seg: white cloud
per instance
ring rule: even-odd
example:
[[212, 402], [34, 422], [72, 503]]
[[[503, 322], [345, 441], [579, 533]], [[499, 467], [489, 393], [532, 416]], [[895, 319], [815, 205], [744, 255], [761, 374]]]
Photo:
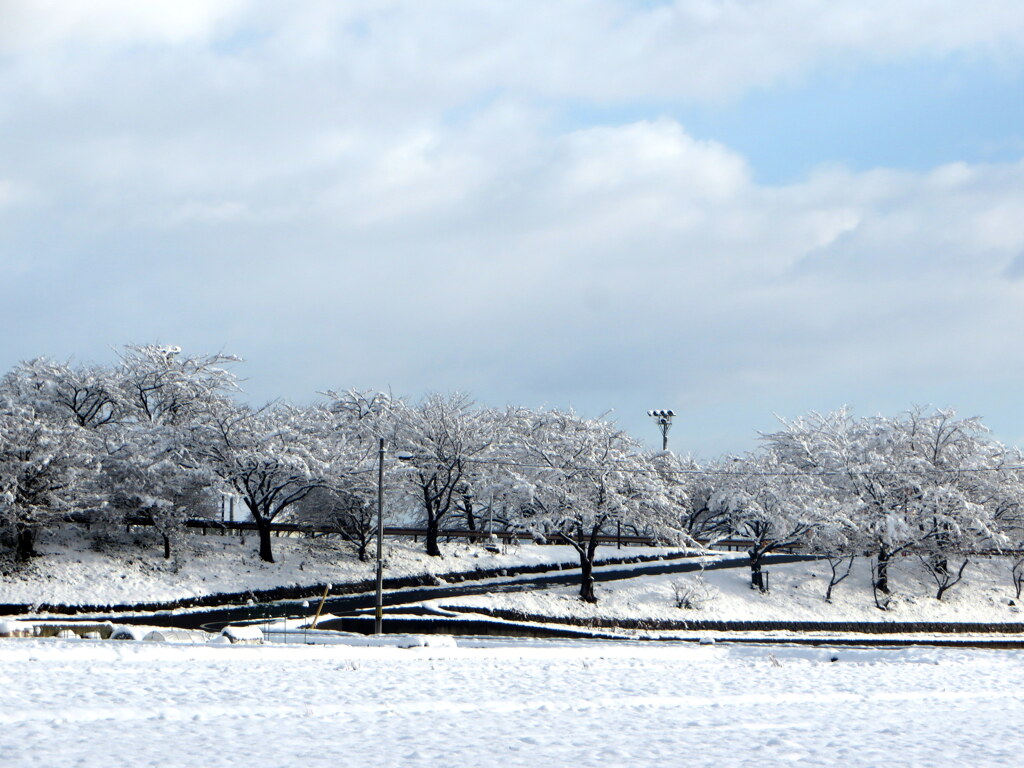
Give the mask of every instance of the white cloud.
[[170, 216], [166, 223], [171, 226], [177, 227], [185, 225], [208, 223], [221, 223], [241, 220], [250, 217], [250, 213], [244, 204], [234, 201], [217, 201], [213, 202], [199, 201], [188, 201], [181, 204]]
[[682, 97], [715, 99], [833, 62], [966, 52], [996, 56], [1024, 40], [1024, 16], [1017, 3], [851, 2], [540, 3], [388, 2], [59, 4], [2, 5], [0, 84], [0, 222], [6, 229], [0, 260], [20, 267], [1, 290], [10, 312], [34, 319], [4, 350], [4, 362], [41, 353], [103, 356], [111, 343], [162, 339], [249, 356], [255, 392], [299, 398], [324, 386], [388, 386], [402, 393], [449, 387], [475, 389], [483, 400], [570, 403], [589, 409], [667, 407], [770, 412], [794, 401], [825, 408], [883, 391], [906, 406], [929, 380], [1017, 382], [1024, 369], [1011, 351], [1024, 314], [1024, 283], [1006, 278], [1024, 272], [1024, 165], [955, 163], [925, 173], [824, 167], [786, 187], [758, 184], [744, 157], [723, 143], [697, 140], [666, 116], [564, 128], [556, 98], [606, 105]]
[[25, 198], [25, 194], [13, 180], [0, 178], [0, 209], [10, 205]]
[[177, 44], [210, 39], [219, 25], [239, 11], [245, 3], [241, 0], [147, 0], [141, 3], [130, 0], [0, 0], [0, 52], [31, 55], [41, 50], [65, 45], [120, 46], [134, 46], [147, 43]]
[[593, 128], [577, 131], [566, 138], [569, 169], [565, 173], [566, 195], [604, 194], [646, 188], [672, 190], [675, 196], [712, 200], [732, 198], [749, 180], [749, 172], [743, 159], [716, 142], [696, 142], [675, 122], [665, 119], [653, 123], [641, 122], [625, 126]]
[[361, 98], [377, 94], [410, 103], [455, 103], [496, 89], [561, 98], [605, 102], [684, 97], [717, 100], [803, 74], [823, 65], [964, 53], [1020, 63], [1024, 18], [1017, 0], [976, 0], [968, 4], [937, 0], [776, 0], [772, 2], [718, 2], [711, 0], [682, 0], [657, 4], [611, 0], [575, 2], [523, 1], [513, 5], [467, 1], [378, 0], [340, 3], [316, 1], [284, 4], [236, 0], [94, 0], [88, 2], [0, 0], [0, 50], [16, 56], [69, 56], [78, 49], [130, 52], [143, 45], [189, 48], [215, 43], [221, 56], [251, 57], [255, 52], [302, 77], [304, 72], [333, 70], [342, 75], [346, 87]]

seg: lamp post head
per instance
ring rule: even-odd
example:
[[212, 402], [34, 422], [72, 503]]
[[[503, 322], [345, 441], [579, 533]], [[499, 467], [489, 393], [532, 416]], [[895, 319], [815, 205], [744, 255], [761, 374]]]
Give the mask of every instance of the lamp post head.
[[672, 420], [675, 415], [674, 411], [670, 409], [656, 409], [647, 411], [647, 415], [655, 420], [662, 434], [663, 442], [663, 450], [667, 450], [668, 439], [667, 436], [672, 424]]

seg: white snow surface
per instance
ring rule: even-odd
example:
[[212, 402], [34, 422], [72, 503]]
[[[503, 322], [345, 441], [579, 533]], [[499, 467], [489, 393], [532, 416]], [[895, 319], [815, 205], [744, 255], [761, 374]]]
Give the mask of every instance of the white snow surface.
[[[657, 619], [671, 621], [722, 620], [747, 621], [932, 622], [1024, 623], [1011, 581], [1012, 559], [1001, 557], [984, 557], [969, 565], [962, 582], [946, 593], [941, 601], [934, 597], [935, 589], [921, 565], [912, 558], [898, 558], [890, 568], [891, 604], [888, 610], [879, 610], [874, 604], [869, 563], [863, 557], [855, 562], [851, 576], [833, 588], [832, 603], [823, 600], [831, 571], [825, 561], [802, 562], [768, 566], [770, 592], [764, 594], [750, 588], [750, 571], [744, 567], [695, 573], [644, 576], [620, 581], [598, 582], [598, 604], [580, 602], [577, 586], [513, 593], [499, 593], [434, 601], [437, 605], [512, 610], [531, 615], [582, 618]], [[676, 608], [673, 585], [680, 582], [692, 584], [700, 578], [706, 586], [706, 601], [696, 609]]]
[[1024, 657], [1018, 652], [923, 648], [884, 650], [629, 643], [576, 645], [536, 641], [481, 648], [410, 648], [330, 646], [229, 646], [6, 639], [0, 645], [0, 763], [6, 767], [50, 765], [217, 766], [253, 765], [319, 767], [346, 765], [516, 767], [542, 764], [582, 768], [624, 765], [686, 766], [808, 765], [1016, 766], [1024, 749], [1020, 717], [1024, 703]]
[[264, 638], [263, 630], [259, 626], [251, 625], [245, 626], [228, 626], [223, 628], [220, 634], [225, 637], [234, 642], [251, 642], [255, 641], [262, 642]]
[[[597, 606], [577, 600], [577, 586], [446, 599], [436, 605], [514, 610], [525, 614], [555, 617], [690, 620], [901, 621], [1024, 623], [1019, 600], [1014, 600], [1010, 558], [986, 557], [969, 564], [963, 582], [952, 588], [941, 601], [934, 598], [935, 587], [914, 558], [897, 558], [891, 566], [891, 610], [881, 611], [873, 603], [868, 560], [859, 558], [850, 577], [835, 587], [831, 604], [823, 600], [830, 568], [822, 561], [767, 566], [771, 591], [765, 595], [750, 589], [747, 567], [703, 572], [709, 598], [697, 609], [681, 609], [674, 606], [673, 584], [695, 582], [697, 573], [675, 574], [599, 582]], [[222, 593], [242, 593], [284, 586], [308, 586], [372, 580], [374, 564], [358, 562], [350, 546], [319, 539], [280, 538], [273, 541], [277, 563], [263, 563], [257, 558], [255, 537], [189, 535], [177, 564], [164, 561], [152, 536], [143, 532], [91, 547], [84, 536], [66, 531], [40, 541], [41, 555], [24, 567], [7, 563], [0, 584], [0, 603], [88, 605], [100, 606], [173, 600]], [[421, 543], [388, 540], [385, 549], [386, 578], [514, 567], [539, 563], [577, 564], [576, 554], [568, 547], [525, 544], [492, 554], [479, 545], [443, 544], [445, 558], [428, 558]], [[670, 549], [608, 547], [598, 550], [601, 559], [678, 551]], [[597, 573], [629, 566], [599, 566]], [[310, 613], [316, 609], [316, 597], [310, 596]], [[719, 553], [719, 557], [744, 557], [736, 553]]]
[[[283, 587], [373, 581], [375, 563], [358, 561], [350, 545], [320, 538], [314, 540], [284, 537], [272, 539], [276, 563], [262, 563], [257, 556], [258, 543], [255, 536], [187, 535], [176, 560], [163, 560], [158, 540], [146, 529], [134, 534], [106, 535], [97, 542], [92, 535], [70, 528], [46, 533], [38, 545], [40, 555], [24, 565], [1, 562], [0, 603], [36, 605], [84, 605], [107, 606], [148, 602], [167, 602], [213, 594], [240, 593]], [[427, 557], [422, 542], [385, 540], [385, 578], [509, 568], [523, 564], [548, 563], [579, 564], [575, 552], [568, 546], [517, 545], [504, 547], [501, 553], [489, 553], [483, 546], [452, 542], [442, 544], [444, 558]], [[601, 552], [603, 558], [678, 551], [670, 548], [629, 548], [620, 551], [610, 547]]]

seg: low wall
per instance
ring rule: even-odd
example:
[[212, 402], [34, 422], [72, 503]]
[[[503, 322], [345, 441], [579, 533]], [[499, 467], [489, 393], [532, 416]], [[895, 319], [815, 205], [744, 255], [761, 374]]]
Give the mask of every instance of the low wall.
[[471, 614], [483, 614], [509, 622], [534, 622], [599, 629], [624, 629], [662, 631], [777, 632], [784, 631], [803, 633], [821, 632], [879, 634], [915, 633], [932, 634], [975, 633], [1024, 634], [1024, 622], [995, 623], [985, 622], [923, 622], [869, 621], [831, 622], [756, 620], [727, 621], [719, 620], [673, 620], [555, 617], [502, 609], [473, 608], [460, 606], [446, 606], [446, 610]]

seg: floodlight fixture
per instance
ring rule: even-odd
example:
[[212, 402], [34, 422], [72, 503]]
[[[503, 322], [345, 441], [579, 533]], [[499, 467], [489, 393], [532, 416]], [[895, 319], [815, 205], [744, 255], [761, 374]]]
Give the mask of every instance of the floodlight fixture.
[[668, 433], [672, 425], [672, 420], [675, 415], [674, 411], [670, 409], [656, 409], [647, 411], [647, 415], [652, 418], [658, 426], [663, 438], [663, 450], [668, 450]]

